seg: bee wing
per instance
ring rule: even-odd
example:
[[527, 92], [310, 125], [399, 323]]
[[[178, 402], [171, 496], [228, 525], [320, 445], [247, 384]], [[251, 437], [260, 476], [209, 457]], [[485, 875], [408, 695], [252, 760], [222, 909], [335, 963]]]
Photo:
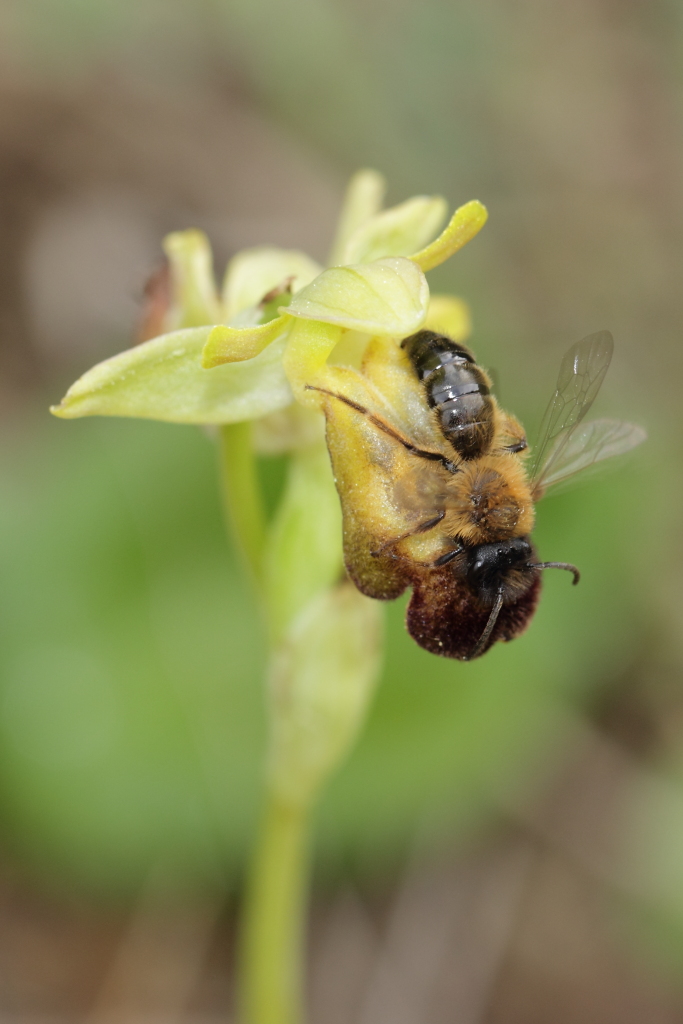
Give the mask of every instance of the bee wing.
[[573, 430], [556, 458], [553, 452], [546, 463], [546, 468], [536, 483], [536, 490], [543, 493], [579, 473], [606, 459], [626, 453], [644, 441], [647, 436], [646, 431], [640, 426], [623, 421], [608, 419], [600, 419], [587, 422]]
[[599, 390], [611, 360], [613, 351], [613, 338], [609, 332], [603, 331], [588, 336], [571, 347], [563, 358], [555, 390], [543, 418], [531, 467], [530, 476], [533, 490], [539, 490], [542, 481], [552, 472], [553, 466], [561, 456], [575, 429], [590, 408]]

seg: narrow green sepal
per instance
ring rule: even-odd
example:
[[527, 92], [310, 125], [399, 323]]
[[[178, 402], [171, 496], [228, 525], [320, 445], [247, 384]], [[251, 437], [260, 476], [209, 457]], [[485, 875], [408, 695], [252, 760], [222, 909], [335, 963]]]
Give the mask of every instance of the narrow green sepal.
[[81, 377], [69, 390], [60, 405], [52, 408], [53, 414], [62, 418], [76, 418], [95, 415], [145, 418], [180, 423], [209, 424], [229, 423], [256, 418], [285, 407], [292, 401], [292, 394], [281, 363], [286, 339], [280, 339], [255, 358], [209, 370], [203, 369], [201, 361], [202, 350], [212, 329], [207, 326], [177, 331], [154, 339], [98, 364]]
[[213, 258], [209, 241], [204, 233], [194, 228], [167, 235], [162, 246], [169, 260], [171, 271], [173, 302], [166, 321], [167, 329], [182, 329], [220, 322], [223, 318], [223, 311], [218, 297], [213, 270]]
[[386, 181], [383, 175], [373, 169], [362, 169], [354, 174], [348, 184], [342, 210], [340, 214], [336, 236], [329, 260], [330, 265], [336, 265], [344, 262], [343, 255], [347, 242], [358, 228], [369, 220], [381, 210], [386, 190]]

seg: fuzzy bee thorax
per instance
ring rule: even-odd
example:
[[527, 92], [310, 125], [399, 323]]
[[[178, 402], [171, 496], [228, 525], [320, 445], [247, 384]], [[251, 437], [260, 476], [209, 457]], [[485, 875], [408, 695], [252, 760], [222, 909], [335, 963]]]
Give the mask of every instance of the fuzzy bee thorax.
[[471, 463], [464, 463], [448, 483], [444, 494], [444, 507], [446, 514], [443, 523], [444, 530], [470, 544], [477, 544], [529, 534], [534, 524], [534, 510], [524, 468], [513, 455], [488, 456]]

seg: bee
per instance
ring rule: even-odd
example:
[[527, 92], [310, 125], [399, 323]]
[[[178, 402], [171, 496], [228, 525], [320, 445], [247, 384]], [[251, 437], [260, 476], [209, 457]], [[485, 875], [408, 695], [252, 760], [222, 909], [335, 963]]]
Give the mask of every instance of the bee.
[[539, 560], [530, 538], [534, 523], [535, 503], [550, 489], [599, 461], [626, 452], [645, 439], [645, 432], [634, 424], [605, 419], [582, 422], [598, 393], [613, 354], [613, 337], [604, 330], [573, 345], [563, 357], [555, 390], [546, 411], [530, 464], [526, 435], [519, 421], [499, 407], [488, 375], [465, 346], [436, 331], [422, 330], [400, 342], [375, 337], [368, 347], [360, 373], [345, 367], [331, 368], [330, 387], [309, 386], [322, 394], [327, 423], [327, 441], [343, 511], [345, 564], [350, 577], [362, 592], [377, 599], [394, 599], [409, 586], [413, 589], [407, 612], [407, 630], [420, 646], [435, 654], [469, 661], [485, 653], [497, 641], [510, 641], [527, 629], [539, 601], [541, 572], [552, 567], [569, 571], [577, 584], [580, 570], [567, 562]]

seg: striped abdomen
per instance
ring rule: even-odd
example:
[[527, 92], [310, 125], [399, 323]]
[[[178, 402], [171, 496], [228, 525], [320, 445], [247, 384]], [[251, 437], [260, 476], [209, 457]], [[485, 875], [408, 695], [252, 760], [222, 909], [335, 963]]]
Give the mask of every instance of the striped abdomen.
[[463, 459], [472, 460], [489, 452], [494, 434], [494, 404], [489, 391], [488, 378], [476, 364], [473, 356], [465, 347], [444, 336], [428, 330], [423, 330], [403, 340], [402, 346], [412, 363], [419, 378], [424, 383], [428, 404], [436, 411], [441, 431]]

